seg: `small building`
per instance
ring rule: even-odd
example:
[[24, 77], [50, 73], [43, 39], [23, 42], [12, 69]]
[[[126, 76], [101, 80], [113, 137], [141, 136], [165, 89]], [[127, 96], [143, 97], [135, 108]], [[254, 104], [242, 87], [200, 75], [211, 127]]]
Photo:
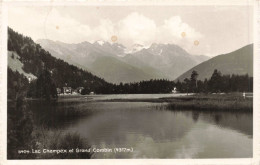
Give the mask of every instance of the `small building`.
[[57, 94], [61, 94], [61, 88], [56, 88]]
[[63, 93], [66, 94], [72, 94], [72, 88], [70, 87], [63, 87]]
[[178, 93], [177, 88], [175, 86], [172, 91], [172, 93]]
[[81, 93], [84, 88], [85, 87], [79, 87], [76, 89], [77, 93]]
[[29, 76], [28, 79], [29, 83], [31, 83], [32, 79], [33, 78]]
[[95, 94], [92, 90], [92, 92], [90, 92], [90, 95], [94, 95]]

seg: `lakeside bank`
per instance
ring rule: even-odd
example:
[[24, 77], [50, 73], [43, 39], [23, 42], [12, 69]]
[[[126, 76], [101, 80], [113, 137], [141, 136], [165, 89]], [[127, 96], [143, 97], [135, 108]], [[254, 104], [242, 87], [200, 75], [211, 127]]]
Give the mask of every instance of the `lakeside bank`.
[[150, 102], [163, 103], [167, 103], [166, 108], [166, 109], [173, 110], [192, 110], [213, 111], [240, 111], [253, 112], [253, 97], [244, 97], [242, 93], [231, 93], [227, 94], [199, 94], [185, 95], [169, 97], [153, 98], [133, 99], [135, 98], [123, 99], [109, 99], [104, 101], [113, 102]]

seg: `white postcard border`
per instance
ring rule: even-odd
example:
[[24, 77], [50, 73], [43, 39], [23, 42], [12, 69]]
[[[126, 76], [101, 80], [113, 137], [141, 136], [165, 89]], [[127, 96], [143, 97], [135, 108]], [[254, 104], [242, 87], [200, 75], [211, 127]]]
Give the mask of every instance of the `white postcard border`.
[[[259, 71], [260, 63], [260, 44], [259, 40], [260, 30], [260, 12], [259, 8], [260, 4], [260, 0], [212, 0], [214, 1], [206, 0], [167, 0], [163, 1], [157, 0], [116, 0], [82, 0], [74, 1], [70, 0], [66, 1], [56, 0], [41, 0], [43, 1], [29, 0], [25, 1], [21, 0], [9, 1], [5, 0], [0, 2], [1, 7], [0, 16], [0, 39], [1, 43], [0, 48], [1, 53], [0, 58], [0, 102], [1, 106], [0, 111], [0, 164], [16, 165], [19, 164], [38, 164], [36, 165], [45, 164], [62, 164], [64, 165], [77, 163], [78, 164], [129, 164], [162, 164], [166, 165], [171, 164], [227, 164], [225, 165], [233, 164], [245, 164], [260, 165], [260, 135], [259, 137], [260, 129], [260, 101], [260, 69]], [[63, 5], [67, 6], [71, 5], [78, 6], [76, 5], [93, 6], [110, 6], [145, 5], [158, 5], [162, 6], [167, 5], [186, 5], [190, 6], [201, 5], [254, 5], [254, 100], [253, 121], [254, 119], [253, 128], [253, 158], [247, 159], [114, 159], [74, 160], [6, 160], [7, 138], [7, 62], [7, 21], [8, 7], [15, 6], [48, 6], [50, 5], [58, 6]]]

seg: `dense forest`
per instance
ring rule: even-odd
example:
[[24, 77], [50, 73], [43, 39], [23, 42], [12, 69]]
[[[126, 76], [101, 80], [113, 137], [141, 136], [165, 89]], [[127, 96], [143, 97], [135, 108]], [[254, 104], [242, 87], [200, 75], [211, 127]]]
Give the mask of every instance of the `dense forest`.
[[[97, 93], [114, 94], [143, 94], [162, 93], [169, 93], [173, 90], [174, 86], [174, 82], [172, 81], [167, 80], [163, 79], [155, 80], [152, 79], [148, 81], [143, 81], [132, 83], [120, 83], [119, 85], [113, 84], [109, 84], [106, 86], [100, 88], [96, 91]], [[84, 89], [82, 92], [82, 94], [86, 94], [88, 91]]]
[[[163, 93], [169, 93], [173, 92], [188, 93], [215, 93], [226, 92], [224, 93], [233, 92], [253, 92], [253, 77], [249, 77], [248, 75], [222, 75], [220, 71], [214, 70], [210, 79], [206, 79], [203, 81], [197, 79], [199, 73], [193, 71], [190, 77], [181, 82], [179, 81], [176, 82], [162, 79], [163, 80], [154, 80], [144, 81], [133, 83], [128, 83], [116, 85], [109, 85], [103, 88], [99, 88], [100, 91], [96, 91], [101, 93], [116, 94], [140, 94]], [[88, 93], [83, 91], [82, 95]], [[173, 91], [175, 87], [176, 91]]]
[[197, 80], [198, 75], [197, 71], [192, 71], [192, 73], [189, 79], [185, 78], [183, 82], [178, 81], [174, 83], [178, 91], [184, 93], [215, 93], [226, 92], [224, 93], [233, 92], [253, 92], [253, 77], [249, 77], [246, 73], [246, 75], [222, 75], [221, 72], [216, 69], [215, 69], [210, 79], [206, 79], [204, 80], [205, 81]]
[[16, 99], [22, 96], [26, 96], [28, 90], [29, 84], [29, 82], [27, 78], [21, 74], [16, 71], [17, 72], [12, 71], [9, 67], [7, 72], [8, 78], [7, 82], [8, 86], [7, 95], [9, 99], [18, 100]]

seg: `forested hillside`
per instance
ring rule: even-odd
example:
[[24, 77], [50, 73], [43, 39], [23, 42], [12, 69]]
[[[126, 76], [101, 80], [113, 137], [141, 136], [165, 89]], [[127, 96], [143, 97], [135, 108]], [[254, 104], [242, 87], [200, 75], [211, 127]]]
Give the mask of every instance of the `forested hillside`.
[[[31, 38], [19, 34], [10, 28], [8, 28], [8, 52], [15, 52], [19, 56], [19, 60], [23, 65], [22, 69], [26, 73], [31, 74], [38, 77], [43, 73], [44, 70], [50, 71], [52, 79], [57, 87], [69, 86], [73, 88], [82, 87], [88, 87], [89, 89], [94, 91], [95, 89], [108, 84], [107, 82], [100, 78], [92, 74], [87, 71], [80, 69], [76, 66], [70, 65], [68, 63], [54, 57], [48, 52], [43, 49], [40, 45], [35, 43]], [[11, 55], [13, 53], [8, 53]]]
[[199, 64], [186, 72], [176, 79], [177, 80], [182, 81], [190, 76], [193, 70], [196, 70], [199, 74], [198, 79], [200, 80], [204, 80], [205, 78], [209, 79], [212, 73], [215, 69], [219, 70], [222, 74], [229, 75], [235, 74], [236, 75], [243, 75], [248, 74], [251, 78], [253, 75], [253, 44], [251, 44], [246, 46], [232, 52], [226, 54], [220, 55], [219, 55]]

